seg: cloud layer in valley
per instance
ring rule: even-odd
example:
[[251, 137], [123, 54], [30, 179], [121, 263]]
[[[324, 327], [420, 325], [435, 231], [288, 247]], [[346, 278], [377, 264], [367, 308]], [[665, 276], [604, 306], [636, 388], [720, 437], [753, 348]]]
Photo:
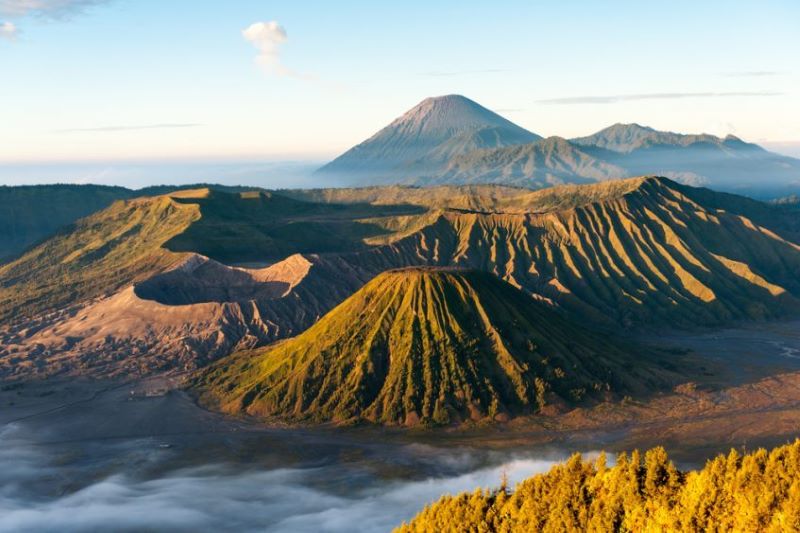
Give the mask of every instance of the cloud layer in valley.
[[[5, 465], [0, 474], [0, 532], [35, 531], [84, 532], [112, 529], [122, 531], [195, 531], [352, 532], [387, 531], [412, 517], [427, 504], [445, 494], [498, 485], [505, 474], [511, 484], [552, 467], [553, 461], [526, 458], [512, 459], [499, 466], [475, 469], [472, 460], [459, 456], [435, 456], [438, 462], [455, 462], [470, 470], [465, 473], [413, 481], [373, 479], [364, 484], [368, 471], [335, 464], [314, 468], [243, 469], [224, 465], [197, 466], [173, 471], [156, 478], [141, 479], [129, 472], [119, 470], [123, 464], [144, 464], [163, 461], [163, 452], [147, 452], [147, 443], [131, 442], [128, 448], [114, 448], [113, 455], [120, 458], [113, 470], [98, 479], [91, 472], [84, 472], [59, 463], [58, 449], [36, 447], [18, 436], [18, 428], [7, 426], [0, 431], [0, 464]], [[65, 490], [57, 484], [68, 479], [97, 479], [82, 488]], [[112, 450], [98, 451], [99, 457], [109, 454]], [[333, 481], [334, 490], [325, 489]], [[40, 480], [50, 480], [43, 487]]]

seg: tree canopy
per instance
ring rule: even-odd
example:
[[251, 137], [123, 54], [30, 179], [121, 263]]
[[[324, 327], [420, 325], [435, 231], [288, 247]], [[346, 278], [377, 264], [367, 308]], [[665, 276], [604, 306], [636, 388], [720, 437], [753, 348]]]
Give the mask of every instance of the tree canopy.
[[767, 452], [764, 448], [745, 455], [733, 450], [710, 461], [700, 470], [682, 472], [674, 466], [663, 448], [655, 448], [643, 453], [620, 454], [614, 466], [607, 466], [605, 454], [592, 461], [586, 461], [578, 454], [544, 474], [534, 476], [522, 482], [511, 493], [504, 487], [492, 491], [481, 490], [443, 498], [423, 511], [409, 523], [397, 528], [398, 533], [425, 532], [485, 532], [642, 531], [750, 531], [779, 532], [800, 530], [800, 439]]

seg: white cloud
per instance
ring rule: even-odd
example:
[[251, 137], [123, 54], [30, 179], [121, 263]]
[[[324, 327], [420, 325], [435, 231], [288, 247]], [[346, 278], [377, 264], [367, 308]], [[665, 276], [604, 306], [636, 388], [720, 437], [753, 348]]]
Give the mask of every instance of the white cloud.
[[281, 76], [304, 77], [286, 67], [282, 62], [280, 56], [280, 48], [288, 39], [286, 31], [276, 20], [267, 22], [257, 22], [242, 31], [242, 36], [258, 50], [258, 54], [255, 60], [257, 65], [267, 72]]
[[77, 13], [80, 13], [84, 8], [107, 2], [109, 0], [0, 0], [0, 14], [13, 17], [18, 17], [32, 15], [56, 18], [67, 18]]
[[0, 22], [0, 38], [11, 40], [15, 40], [18, 34], [17, 28], [14, 23], [8, 22]]

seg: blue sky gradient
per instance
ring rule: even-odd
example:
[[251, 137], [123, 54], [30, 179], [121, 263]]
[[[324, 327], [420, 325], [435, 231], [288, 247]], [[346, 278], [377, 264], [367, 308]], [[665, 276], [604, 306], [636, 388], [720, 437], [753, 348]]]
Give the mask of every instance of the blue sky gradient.
[[[466, 95], [538, 134], [569, 137], [591, 133], [615, 122], [637, 122], [664, 130], [733, 134], [791, 152], [800, 140], [800, 73], [798, 69], [800, 5], [797, 1], [729, 2], [549, 2], [509, 1], [483, 2], [429, 1], [379, 2], [120, 0], [103, 1], [69, 0], [0, 0], [0, 26], [14, 30], [0, 33], [0, 165], [49, 164], [53, 162], [209, 161], [326, 159], [360, 141], [427, 96], [454, 93]], [[241, 33], [253, 23], [277, 21], [288, 37], [271, 51], [282, 72], [256, 64], [257, 49]], [[25, 10], [36, 3], [39, 11]]]

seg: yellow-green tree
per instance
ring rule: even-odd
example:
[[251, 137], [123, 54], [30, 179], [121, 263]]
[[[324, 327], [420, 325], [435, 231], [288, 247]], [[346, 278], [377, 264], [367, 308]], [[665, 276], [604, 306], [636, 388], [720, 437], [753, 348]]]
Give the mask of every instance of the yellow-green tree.
[[591, 462], [586, 461], [578, 454], [544, 474], [534, 476], [519, 484], [511, 495], [505, 489], [493, 491], [477, 491], [469, 495], [447, 496], [424, 510], [408, 524], [402, 525], [397, 531], [401, 533], [450, 531], [467, 532], [544, 532], [583, 531], [596, 532], [619, 531], [643, 532], [680, 531], [760, 531], [771, 532], [800, 531], [800, 439], [769, 452], [763, 449], [743, 455], [733, 450], [728, 454], [718, 456], [697, 471], [681, 472], [672, 464], [663, 448], [655, 448], [642, 455], [637, 450], [629, 455], [620, 454], [614, 467], [607, 466], [605, 454]]

